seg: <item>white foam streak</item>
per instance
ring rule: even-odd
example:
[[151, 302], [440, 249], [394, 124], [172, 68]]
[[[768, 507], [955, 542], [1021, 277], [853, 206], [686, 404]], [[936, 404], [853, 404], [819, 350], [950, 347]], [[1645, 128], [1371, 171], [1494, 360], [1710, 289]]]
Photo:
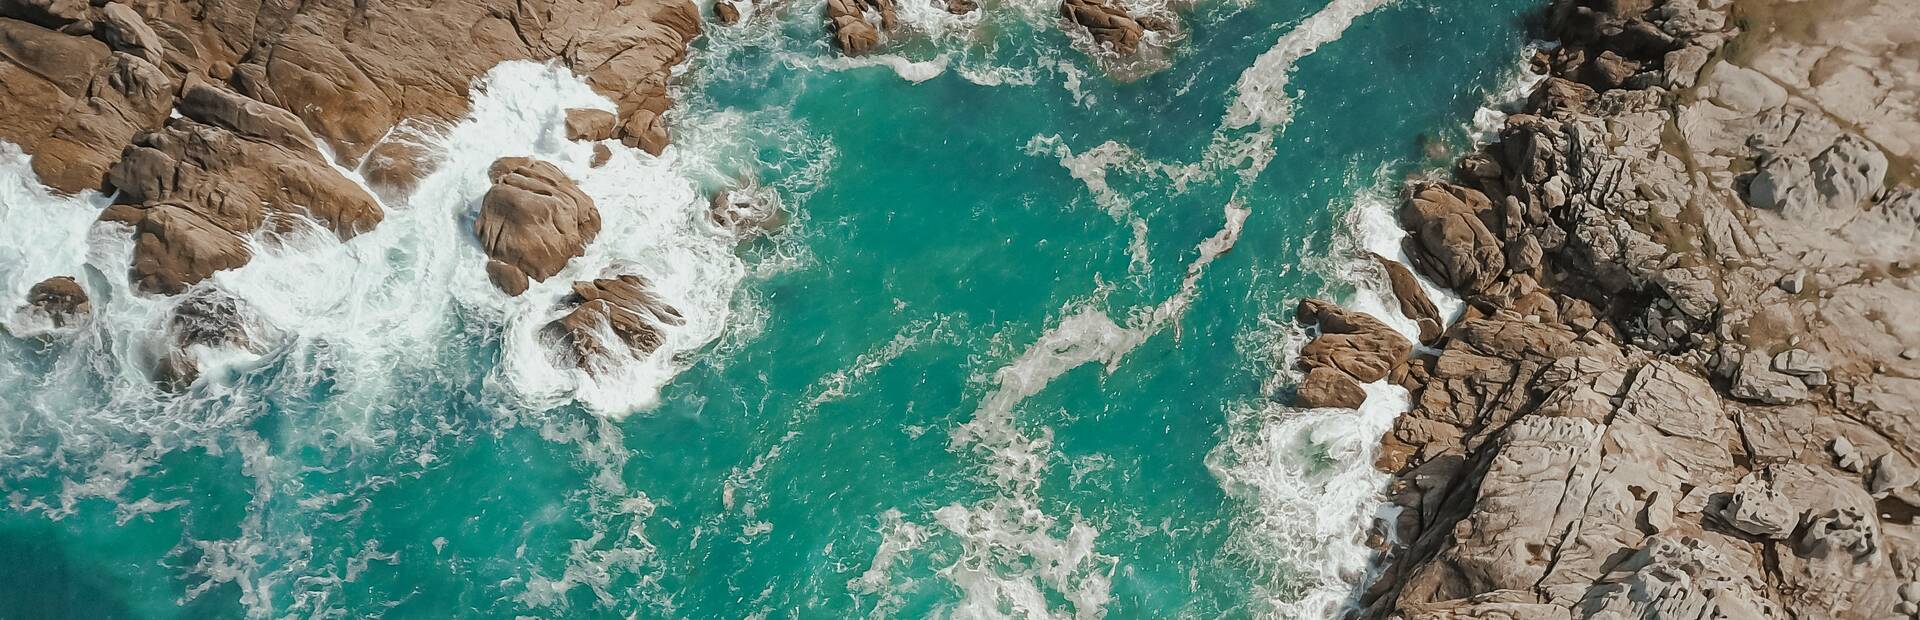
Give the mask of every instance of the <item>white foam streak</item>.
[[1257, 123], [1262, 127], [1278, 127], [1290, 120], [1293, 110], [1292, 98], [1286, 91], [1295, 63], [1316, 51], [1320, 46], [1339, 39], [1355, 19], [1387, 4], [1390, 0], [1334, 0], [1282, 36], [1275, 45], [1256, 59], [1255, 63], [1242, 74], [1236, 85], [1237, 95], [1226, 114], [1225, 127], [1242, 128]]
[[[973, 505], [952, 504], [935, 511], [935, 520], [962, 543], [959, 559], [940, 573], [963, 592], [963, 599], [949, 614], [957, 618], [1100, 618], [1111, 595], [1111, 579], [1118, 560], [1094, 549], [1099, 530], [1073, 515], [1064, 520], [1040, 508], [1040, 486], [1052, 457], [1052, 429], [1023, 430], [1015, 418], [1018, 405], [1073, 368], [1096, 363], [1110, 373], [1132, 349], [1177, 322], [1197, 293], [1197, 284], [1208, 266], [1236, 243], [1249, 210], [1236, 203], [1225, 206], [1223, 227], [1200, 245], [1179, 291], [1157, 305], [1132, 309], [1123, 326], [1095, 307], [1097, 300], [1068, 307], [1064, 318], [994, 376], [995, 387], [985, 396], [972, 419], [952, 430], [950, 449], [980, 458], [988, 480], [1001, 494]], [[1049, 604], [1051, 593], [1068, 603], [1063, 609]]]
[[861, 56], [848, 56], [836, 55], [824, 57], [789, 55], [786, 59], [789, 65], [796, 68], [841, 71], [873, 67], [884, 67], [891, 70], [902, 79], [915, 84], [937, 77], [945, 72], [949, 64], [949, 55], [944, 53], [927, 60], [917, 61], [896, 54], [877, 54]]

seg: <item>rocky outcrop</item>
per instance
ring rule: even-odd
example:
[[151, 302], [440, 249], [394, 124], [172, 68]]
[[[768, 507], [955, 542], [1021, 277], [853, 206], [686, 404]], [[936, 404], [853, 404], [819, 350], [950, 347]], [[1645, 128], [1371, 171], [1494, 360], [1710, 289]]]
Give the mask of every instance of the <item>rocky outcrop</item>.
[[283, 227], [291, 217], [310, 218], [345, 239], [375, 227], [384, 215], [374, 198], [327, 163], [314, 138], [292, 113], [201, 82], [188, 87], [176, 105], [181, 117], [170, 119], [162, 129], [140, 134], [108, 172], [108, 179], [119, 191], [117, 202], [102, 218], [132, 224], [137, 238], [132, 275], [144, 291], [175, 294], [221, 270], [242, 266], [251, 256], [244, 237], [272, 221]]
[[1372, 253], [1371, 258], [1385, 271], [1390, 288], [1403, 315], [1415, 321], [1419, 329], [1419, 339], [1422, 344], [1434, 344], [1440, 337], [1446, 320], [1420, 283], [1417, 277], [1406, 265]]
[[1060, 15], [1069, 22], [1087, 31], [1095, 43], [1122, 55], [1130, 55], [1137, 52], [1147, 29], [1124, 8], [1108, 0], [1065, 0], [1060, 6]]
[[[1907, 618], [1919, 610], [1919, 481], [1920, 432], [1909, 420], [1920, 400], [1920, 335], [1911, 329], [1920, 298], [1911, 270], [1920, 260], [1908, 186], [1920, 173], [1899, 130], [1920, 126], [1913, 106], [1861, 106], [1849, 101], [1915, 101], [1920, 83], [1855, 78], [1886, 70], [1895, 48], [1865, 41], [1912, 40], [1920, 7], [1890, 0], [1802, 9], [1764, 1], [1650, 0], [1633, 2], [1561, 0], [1548, 11], [1548, 32], [1563, 44], [1537, 63], [1552, 73], [1491, 144], [1463, 157], [1452, 177], [1409, 186], [1401, 212], [1413, 268], [1467, 300], [1466, 315], [1400, 371], [1415, 403], [1386, 436], [1378, 466], [1394, 476], [1388, 497], [1402, 509], [1383, 535], [1384, 572], [1361, 597], [1365, 618]], [[1424, 309], [1403, 299], [1402, 313], [1417, 320]]]
[[599, 234], [601, 222], [593, 201], [564, 173], [550, 163], [522, 157], [509, 157], [497, 160], [488, 171], [492, 186], [482, 199], [480, 212], [475, 223], [475, 234], [488, 258], [487, 271], [490, 279], [501, 291], [517, 296], [529, 287], [528, 280], [543, 281], [557, 273], [573, 258], [583, 255], [586, 247]]
[[622, 275], [617, 277], [573, 283], [573, 293], [561, 302], [572, 308], [563, 317], [546, 326], [544, 333], [559, 345], [563, 359], [570, 364], [592, 373], [618, 356], [637, 357], [653, 352], [665, 342], [664, 328], [685, 323], [680, 314], [651, 291], [649, 282], [640, 275]]
[[26, 299], [28, 311], [45, 320], [47, 324], [57, 329], [77, 325], [87, 320], [92, 312], [90, 297], [73, 277], [59, 276], [41, 281], [30, 288]]
[[[826, 6], [826, 16], [830, 32], [838, 49], [845, 55], [856, 56], [867, 54], [880, 43], [883, 31], [892, 31], [897, 25], [897, 10], [893, 0], [829, 0]], [[878, 23], [868, 17], [868, 11], [878, 18]]]
[[697, 8], [686, 0], [403, 0], [375, 3], [318, 2], [284, 6], [224, 0], [191, 3], [21, 0], [0, 3], [0, 80], [9, 88], [0, 102], [0, 139], [22, 146], [42, 182], [61, 192], [118, 191], [120, 200], [102, 218], [132, 224], [138, 241], [132, 272], [143, 290], [172, 294], [250, 259], [245, 237], [268, 225], [280, 230], [293, 217], [311, 218], [345, 239], [380, 224], [380, 204], [334, 166], [358, 169], [381, 196], [398, 201], [437, 163], [424, 146], [441, 126], [464, 115], [472, 82], [494, 66], [508, 60], [558, 61], [615, 103], [615, 111], [569, 118], [569, 130], [582, 140], [616, 139], [658, 155], [667, 147], [668, 79], [701, 29]]
[[1386, 379], [1405, 364], [1412, 345], [1388, 325], [1365, 313], [1347, 310], [1320, 300], [1308, 299], [1301, 301], [1295, 313], [1296, 321], [1315, 330], [1317, 336], [1301, 350], [1297, 363], [1307, 371], [1295, 396], [1300, 405], [1312, 407], [1358, 407], [1366, 398], [1360, 385]]

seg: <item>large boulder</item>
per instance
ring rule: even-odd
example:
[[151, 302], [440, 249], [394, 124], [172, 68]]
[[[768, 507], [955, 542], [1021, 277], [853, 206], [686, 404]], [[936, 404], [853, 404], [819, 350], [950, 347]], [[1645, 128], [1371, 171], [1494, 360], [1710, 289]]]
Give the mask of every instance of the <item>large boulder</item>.
[[550, 163], [522, 157], [509, 157], [497, 160], [488, 171], [492, 186], [482, 199], [481, 209], [475, 224], [475, 233], [489, 259], [487, 269], [491, 282], [510, 295], [518, 295], [528, 287], [528, 279], [540, 282], [557, 273], [573, 258], [581, 256], [600, 231], [601, 221], [592, 199], [579, 189], [575, 182]]
[[650, 283], [641, 275], [628, 275], [573, 283], [573, 293], [562, 302], [573, 307], [568, 313], [545, 328], [546, 334], [558, 343], [563, 358], [569, 363], [590, 372], [624, 352], [627, 357], [636, 357], [656, 351], [665, 341], [663, 330], [668, 326], [684, 324], [684, 320], [677, 310], [650, 291]]
[[1366, 401], [1366, 393], [1361, 385], [1350, 375], [1336, 368], [1330, 367], [1315, 367], [1307, 372], [1296, 391], [1295, 404], [1302, 407], [1315, 408], [1339, 408], [1352, 409], [1360, 407]]
[[1131, 55], [1137, 51], [1146, 29], [1124, 7], [1106, 0], [1065, 0], [1060, 6], [1061, 16], [1073, 24], [1086, 29], [1096, 43], [1105, 46], [1122, 55]]
[[[867, 54], [880, 43], [881, 29], [891, 30], [896, 24], [896, 10], [892, 0], [829, 0], [826, 6], [828, 25], [837, 47], [844, 55], [855, 56]], [[880, 15], [881, 23], [877, 26], [864, 15], [869, 8]]]
[[1404, 363], [1412, 344], [1386, 324], [1365, 313], [1348, 310], [1321, 300], [1307, 299], [1301, 301], [1296, 312], [1296, 320], [1302, 324], [1317, 325], [1321, 334], [1301, 349], [1299, 363], [1307, 369], [1330, 368], [1346, 373], [1359, 383], [1368, 383], [1386, 378], [1394, 369]]
[[1400, 209], [1399, 220], [1411, 233], [1406, 242], [1406, 249], [1414, 264], [1443, 285], [1456, 290], [1471, 292], [1483, 291], [1499, 279], [1505, 267], [1504, 246], [1488, 227], [1488, 222], [1493, 216], [1491, 203], [1481, 191], [1450, 183], [1432, 183], [1417, 188]]
[[60, 276], [47, 279], [32, 286], [27, 295], [27, 310], [43, 319], [53, 328], [62, 328], [78, 324], [86, 320], [91, 314], [90, 297], [73, 277]]

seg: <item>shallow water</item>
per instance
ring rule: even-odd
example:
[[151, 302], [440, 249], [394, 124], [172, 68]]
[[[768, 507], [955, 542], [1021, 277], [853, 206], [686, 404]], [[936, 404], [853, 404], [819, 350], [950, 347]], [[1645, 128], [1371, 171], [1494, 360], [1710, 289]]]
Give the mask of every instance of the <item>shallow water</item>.
[[[476, 86], [474, 113], [431, 142], [447, 160], [374, 231], [343, 244], [319, 233], [260, 239], [254, 262], [211, 281], [246, 302], [261, 351], [202, 351], [208, 377], [183, 393], [164, 392], [147, 379], [172, 300], [134, 295], [122, 275], [131, 249], [123, 229], [91, 223], [101, 197], [53, 198], [36, 189], [16, 148], [0, 154], [0, 292], [13, 300], [47, 275], [81, 275], [99, 316], [82, 332], [36, 337], [15, 317], [0, 344], [0, 617], [809, 617], [1314, 618], [1331, 616], [1369, 569], [1364, 541], [1382, 479], [1367, 467], [1375, 441], [1405, 401], [1399, 388], [1373, 386], [1363, 411], [1296, 411], [1273, 404], [1287, 390], [1293, 302], [1326, 295], [1397, 320], [1354, 249], [1391, 250], [1397, 234], [1386, 211], [1394, 182], [1430, 167], [1428, 143], [1467, 144], [1475, 111], [1514, 80], [1527, 2], [1322, 0], [1192, 4], [1165, 71], [1118, 83], [1057, 25], [1050, 2], [987, 3], [974, 17], [955, 18], [909, 1], [891, 58], [838, 60], [818, 32], [821, 2], [790, 2], [734, 28], [711, 26], [679, 80], [674, 145], [662, 159], [620, 149], [607, 167], [589, 168], [590, 147], [558, 139], [561, 110], [610, 105], [558, 68], [505, 64]], [[567, 170], [599, 204], [606, 228], [586, 257], [518, 300], [503, 300], [487, 283], [469, 230], [488, 163], [502, 155], [540, 155]], [[660, 352], [596, 377], [557, 368], [536, 336], [569, 280], [643, 272], [687, 318]], [[740, 244], [704, 220], [707, 193], [749, 177], [790, 211], [777, 235]]]

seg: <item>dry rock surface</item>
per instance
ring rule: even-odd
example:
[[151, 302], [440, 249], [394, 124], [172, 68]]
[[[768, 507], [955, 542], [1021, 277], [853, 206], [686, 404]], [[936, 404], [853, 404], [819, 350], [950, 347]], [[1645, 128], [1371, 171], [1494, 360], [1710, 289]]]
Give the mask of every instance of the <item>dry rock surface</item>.
[[[1298, 314], [1323, 329], [1300, 357], [1309, 371], [1300, 397], [1320, 404], [1381, 373], [1411, 390], [1414, 404], [1386, 436], [1378, 466], [1393, 476], [1388, 499], [1402, 509], [1382, 534], [1383, 572], [1360, 597], [1363, 618], [1920, 618], [1920, 469], [1920, 278], [1920, 204], [1915, 147], [1920, 125], [1920, 5], [1906, 0], [1557, 0], [1547, 10], [1547, 34], [1562, 44], [1537, 60], [1551, 74], [1493, 142], [1463, 157], [1451, 176], [1409, 186], [1400, 213], [1414, 270], [1462, 296], [1468, 309], [1422, 350], [1326, 325], [1365, 326], [1311, 301]], [[1427, 312], [1421, 297], [1400, 304], [1410, 319]], [[1397, 293], [1417, 291], [1390, 273]]]

